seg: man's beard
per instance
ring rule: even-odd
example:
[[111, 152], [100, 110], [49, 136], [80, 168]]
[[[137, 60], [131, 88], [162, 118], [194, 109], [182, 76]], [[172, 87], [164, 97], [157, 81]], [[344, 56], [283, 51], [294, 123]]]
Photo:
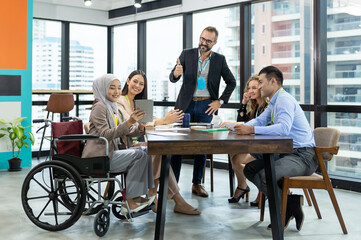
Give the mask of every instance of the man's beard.
[[[211, 48], [207, 45], [205, 45], [199, 44], [199, 48], [200, 52], [207, 52], [211, 50]], [[201, 48], [202, 46], [206, 48], [205, 49]]]

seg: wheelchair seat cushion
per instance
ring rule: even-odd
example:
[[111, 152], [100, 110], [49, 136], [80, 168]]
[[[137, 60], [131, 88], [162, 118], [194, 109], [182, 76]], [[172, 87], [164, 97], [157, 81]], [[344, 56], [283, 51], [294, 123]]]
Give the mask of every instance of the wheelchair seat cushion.
[[109, 157], [107, 156], [98, 157], [86, 158], [81, 158], [76, 156], [72, 156], [67, 154], [57, 154], [53, 156], [53, 160], [59, 160], [67, 163], [74, 167], [79, 173], [82, 176], [103, 177], [105, 177], [108, 172], [109, 172], [110, 168]]

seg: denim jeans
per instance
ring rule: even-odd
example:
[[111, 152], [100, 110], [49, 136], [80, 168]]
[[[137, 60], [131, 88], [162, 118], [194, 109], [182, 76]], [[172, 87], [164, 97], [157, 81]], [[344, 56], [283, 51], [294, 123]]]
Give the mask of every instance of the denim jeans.
[[[208, 106], [212, 101], [211, 99], [207, 99], [202, 101], [192, 101], [185, 113], [190, 113], [191, 118], [189, 122], [198, 122], [209, 123], [212, 121], [213, 115], [209, 115], [204, 112], [210, 107]], [[206, 161], [206, 155], [194, 155], [194, 162], [193, 175], [192, 184], [200, 184], [203, 176], [203, 172]], [[177, 181], [178, 183], [180, 174], [182, 162], [182, 155], [173, 155], [171, 159], [171, 166], [174, 172]]]

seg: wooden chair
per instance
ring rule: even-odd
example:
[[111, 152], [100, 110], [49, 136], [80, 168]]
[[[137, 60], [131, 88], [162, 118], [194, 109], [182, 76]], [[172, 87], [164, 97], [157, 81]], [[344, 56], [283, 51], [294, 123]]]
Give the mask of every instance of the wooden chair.
[[[309, 176], [284, 177], [283, 183], [282, 194], [281, 217], [283, 225], [284, 227], [285, 220], [287, 201], [287, 197], [290, 188], [302, 188], [305, 194], [306, 194], [308, 190], [317, 215], [319, 219], [322, 219], [315, 196], [312, 189], [323, 189], [327, 190], [344, 234], [347, 234], [347, 230], [340, 211], [326, 167], [324, 161], [330, 161], [334, 155], [338, 154], [339, 147], [336, 145], [340, 135], [340, 130], [330, 128], [321, 127], [314, 130], [314, 134], [316, 146], [314, 147], [320, 170], [322, 175], [317, 174], [315, 173]], [[261, 209], [261, 221], [263, 221], [262, 208], [264, 214], [264, 195], [261, 199], [263, 205]]]
[[315, 173], [310, 176], [284, 177], [283, 183], [282, 196], [281, 216], [283, 221], [283, 227], [286, 212], [287, 200], [287, 193], [289, 188], [300, 188], [307, 189], [310, 195], [315, 209], [318, 217], [320, 220], [322, 218], [319, 210], [317, 202], [312, 189], [323, 189], [327, 190], [344, 234], [347, 234], [347, 230], [340, 211], [326, 167], [324, 161], [330, 161], [333, 155], [337, 154], [339, 149], [340, 148], [336, 145], [340, 135], [340, 131], [336, 129], [330, 128], [318, 128], [314, 130], [314, 135], [316, 144], [315, 151], [319, 166], [322, 175], [317, 174]]
[[[74, 107], [75, 103], [73, 94], [69, 93], [55, 93], [51, 94], [48, 101], [47, 106], [45, 110], [47, 111], [47, 115], [46, 119], [50, 119], [49, 118], [51, 112], [52, 114], [51, 120], [54, 121], [54, 113], [57, 113], [62, 114], [70, 112]], [[37, 132], [42, 129], [43, 131], [39, 149], [37, 159], [39, 159], [43, 143], [43, 140], [46, 139], [50, 140], [50, 137], [45, 136], [46, 128], [49, 126], [45, 123], [44, 127], [40, 128]], [[62, 120], [61, 118], [60, 121]]]

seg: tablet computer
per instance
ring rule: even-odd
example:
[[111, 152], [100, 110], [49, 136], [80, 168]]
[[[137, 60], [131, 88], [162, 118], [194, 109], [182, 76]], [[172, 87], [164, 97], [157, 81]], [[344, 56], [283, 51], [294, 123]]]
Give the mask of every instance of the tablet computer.
[[139, 109], [138, 108], [145, 111], [146, 115], [145, 117], [139, 120], [139, 122], [153, 122], [153, 100], [137, 99], [134, 100], [135, 105], [135, 109]]

